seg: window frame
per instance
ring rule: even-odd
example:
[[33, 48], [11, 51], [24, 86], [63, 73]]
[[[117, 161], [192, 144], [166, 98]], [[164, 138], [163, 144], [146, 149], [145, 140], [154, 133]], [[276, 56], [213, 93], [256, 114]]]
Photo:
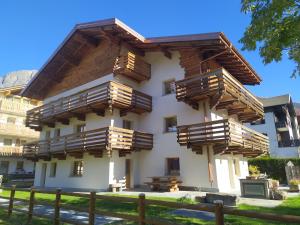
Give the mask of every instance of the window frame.
[[[178, 125], [177, 120], [177, 116], [172, 116], [168, 117], [165, 117], [164, 120], [164, 133], [172, 133], [177, 132], [177, 123]], [[167, 129], [170, 128], [172, 128], [170, 127], [174, 128], [174, 124], [173, 126], [168, 126], [168, 121], [173, 120], [171, 119], [175, 119], [176, 121], [176, 129], [172, 130]]]
[[[24, 161], [17, 161], [16, 167], [16, 171], [20, 170], [24, 170]], [[22, 165], [21, 168], [17, 168], [21, 165], [18, 164], [22, 163], [20, 164]]]
[[57, 162], [52, 162], [50, 165], [50, 170], [49, 177], [56, 177], [57, 167]]
[[[166, 175], [171, 176], [180, 176], [180, 158], [178, 157], [169, 157], [167, 158], [166, 159]], [[178, 164], [178, 168], [176, 169], [172, 169], [172, 161], [176, 161], [174, 160], [178, 161], [175, 163]], [[172, 173], [171, 171], [176, 171], [175, 175], [174, 172]], [[174, 163], [173, 165], [175, 165]]]
[[[175, 82], [176, 82], [175, 78], [173, 78], [163, 81], [163, 96], [174, 94], [176, 94]], [[172, 82], [174, 86], [172, 89]]]
[[83, 160], [76, 160], [78, 161], [74, 161], [72, 165], [71, 177], [82, 177], [83, 175], [84, 164]]

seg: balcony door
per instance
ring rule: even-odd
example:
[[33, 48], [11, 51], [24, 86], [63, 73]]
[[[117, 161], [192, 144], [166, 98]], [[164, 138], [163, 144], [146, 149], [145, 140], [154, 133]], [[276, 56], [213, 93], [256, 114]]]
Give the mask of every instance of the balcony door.
[[46, 175], [47, 167], [47, 163], [44, 163], [42, 164], [41, 173], [40, 186], [43, 187], [45, 187]]

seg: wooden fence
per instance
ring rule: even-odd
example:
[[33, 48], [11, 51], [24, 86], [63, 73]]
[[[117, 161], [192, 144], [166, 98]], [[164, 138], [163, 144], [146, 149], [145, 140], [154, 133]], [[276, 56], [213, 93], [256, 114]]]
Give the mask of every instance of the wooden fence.
[[[140, 225], [152, 224], [163, 225], [177, 225], [172, 221], [157, 219], [146, 218], [146, 206], [151, 205], [163, 206], [178, 209], [186, 209], [211, 212], [215, 214], [215, 225], [224, 225], [224, 214], [246, 217], [253, 219], [259, 219], [279, 222], [300, 224], [300, 216], [286, 215], [280, 215], [272, 213], [268, 213], [246, 210], [240, 210], [236, 208], [223, 206], [222, 201], [217, 201], [213, 204], [199, 203], [201, 204], [192, 204], [145, 199], [145, 194], [141, 193], [138, 198], [123, 197], [119, 196], [97, 195], [96, 192], [90, 192], [89, 194], [79, 193], [63, 192], [60, 188], [55, 191], [37, 190], [33, 188], [29, 189], [16, 189], [16, 186], [12, 186], [10, 189], [1, 188], [5, 190], [10, 190], [10, 197], [0, 197], [1, 198], [9, 200], [7, 209], [8, 211], [8, 216], [11, 216], [13, 211], [24, 213], [27, 212], [27, 219], [29, 224], [32, 220], [33, 216], [49, 219], [53, 221], [53, 224], [58, 225], [62, 222], [73, 224], [84, 224], [77, 221], [61, 218], [60, 213], [61, 207], [65, 210], [73, 210], [79, 212], [84, 212], [88, 214], [88, 225], [94, 225], [96, 215], [106, 216], [120, 218], [125, 220], [137, 222]], [[103, 210], [96, 208], [96, 199], [107, 200], [118, 203], [137, 203], [137, 215], [132, 215]], [[66, 196], [73, 196], [88, 199], [89, 203], [88, 209], [86, 208], [67, 205], [61, 203], [61, 195]], [[34, 212], [34, 205], [52, 206], [54, 210], [54, 216], [36, 214]], [[35, 193], [54, 194], [55, 196], [55, 200], [52, 204], [48, 202], [35, 199]], [[17, 190], [30, 192], [29, 200], [14, 197]], [[20, 201], [28, 204], [28, 210], [26, 211], [16, 208], [14, 206], [15, 201]]]

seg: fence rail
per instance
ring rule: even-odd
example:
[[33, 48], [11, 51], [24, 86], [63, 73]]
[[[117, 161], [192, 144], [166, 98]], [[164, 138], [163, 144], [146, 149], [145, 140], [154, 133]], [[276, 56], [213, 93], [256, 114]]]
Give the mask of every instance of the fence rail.
[[[179, 209], [188, 209], [215, 213], [215, 225], [224, 225], [224, 215], [232, 215], [245, 217], [253, 219], [258, 219], [289, 223], [300, 223], [300, 216], [287, 215], [283, 215], [246, 210], [242, 210], [225, 206], [224, 207], [222, 201], [216, 201], [215, 204], [208, 204], [204, 203], [198, 204], [192, 204], [172, 202], [157, 200], [146, 199], [145, 194], [141, 193], [138, 198], [122, 197], [117, 196], [97, 195], [96, 192], [90, 192], [89, 194], [65, 192], [60, 189], [54, 191], [38, 190], [31, 187], [31, 190], [25, 189], [16, 189], [16, 185], [10, 188], [1, 188], [5, 190], [10, 190], [10, 197], [0, 197], [1, 198], [9, 200], [7, 208], [8, 217], [12, 215], [13, 211], [25, 213], [24, 211], [14, 207], [15, 201], [21, 201], [28, 204], [27, 219], [29, 224], [34, 216], [45, 218], [52, 220], [54, 225], [58, 225], [62, 222], [66, 222], [72, 224], [80, 224], [78, 221], [62, 218], [60, 213], [61, 209], [73, 210], [79, 212], [84, 212], [88, 213], [88, 217], [89, 225], [94, 225], [96, 215], [107, 216], [119, 218], [126, 220], [138, 222], [139, 225], [151, 224], [166, 225], [177, 224], [172, 221], [149, 218], [146, 215], [146, 206], [153, 205], [162, 206]], [[102, 210], [96, 208], [96, 199], [113, 201], [119, 203], [133, 203], [137, 204], [137, 215], [131, 215]], [[61, 200], [62, 196], [73, 196], [89, 199], [89, 208], [77, 207], [61, 203]], [[39, 205], [50, 206], [54, 208], [54, 212], [53, 216], [37, 214], [34, 213], [34, 205]], [[53, 204], [35, 199], [36, 193], [49, 194], [55, 195], [55, 200]], [[17, 191], [25, 191], [30, 192], [30, 196], [29, 200], [21, 199], [15, 197]]]

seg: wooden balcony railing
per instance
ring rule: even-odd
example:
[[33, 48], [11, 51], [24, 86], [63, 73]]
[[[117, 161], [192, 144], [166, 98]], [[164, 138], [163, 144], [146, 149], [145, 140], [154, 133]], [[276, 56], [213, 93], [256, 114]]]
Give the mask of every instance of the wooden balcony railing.
[[146, 150], [151, 150], [153, 147], [153, 136], [152, 134], [140, 132], [132, 130], [114, 127], [105, 127], [99, 129], [93, 130], [62, 136], [48, 140], [30, 143], [24, 145], [24, 157], [28, 158], [32, 158], [36, 157], [40, 158], [61, 155], [66, 155], [66, 154], [79, 156], [86, 152], [97, 157], [102, 157], [105, 152], [110, 155], [112, 150], [118, 150], [121, 157], [133, 151]]
[[26, 122], [26, 126], [40, 131], [42, 124], [50, 125], [56, 122], [68, 123], [68, 119], [71, 117], [76, 116], [82, 120], [85, 116], [86, 113], [93, 112], [103, 116], [106, 108], [116, 107], [120, 109], [121, 114], [128, 112], [133, 112], [139, 114], [146, 112], [150, 112], [152, 109], [152, 97], [122, 84], [112, 81], [103, 84], [77, 93], [57, 100], [33, 109], [27, 112]]
[[178, 101], [183, 101], [191, 105], [195, 108], [198, 108], [198, 102], [205, 99], [210, 99], [210, 108], [222, 109], [226, 109], [229, 115], [238, 115], [240, 122], [250, 122], [264, 118], [264, 113], [263, 104], [253, 95], [236, 79], [229, 73], [225, 69], [221, 68], [212, 72], [190, 77], [176, 82], [176, 96]]
[[26, 125], [19, 125], [7, 123], [0, 123], [0, 135], [5, 135], [14, 136], [27, 138], [38, 139], [39, 137], [39, 132], [33, 130], [27, 127], [24, 126]]
[[22, 146], [0, 146], [0, 156], [22, 156], [23, 149]]
[[128, 54], [124, 54], [118, 57], [114, 68], [114, 74], [121, 75], [125, 76], [138, 82], [144, 81], [145, 80], [149, 80], [151, 77], [151, 65], [143, 60], [141, 57], [130, 52], [126, 53]]
[[186, 146], [196, 152], [201, 153], [203, 147], [209, 145], [213, 145], [215, 155], [216, 154], [224, 154], [229, 153], [238, 154], [242, 154], [247, 157], [255, 157], [262, 154], [267, 154], [269, 146], [269, 142], [268, 137], [231, 120], [226, 119], [224, 120], [220, 120], [196, 124], [180, 126], [177, 127], [178, 139], [178, 143], [182, 146]]

